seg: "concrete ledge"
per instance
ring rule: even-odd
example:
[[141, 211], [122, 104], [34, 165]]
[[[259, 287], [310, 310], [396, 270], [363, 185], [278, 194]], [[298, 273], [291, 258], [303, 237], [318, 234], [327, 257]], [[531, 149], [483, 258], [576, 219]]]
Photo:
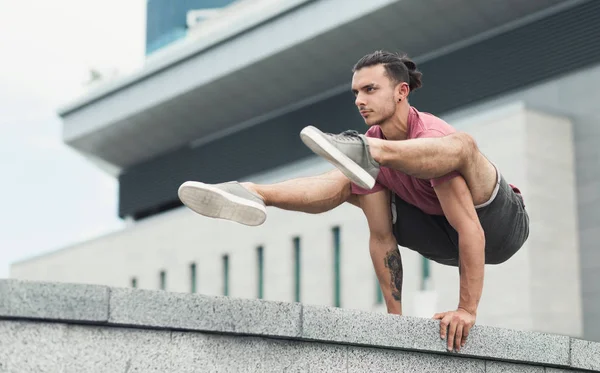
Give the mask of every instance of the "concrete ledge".
[[571, 342], [571, 366], [578, 368], [596, 371], [600, 371], [600, 343], [587, 341], [574, 338]]
[[600, 344], [564, 336], [512, 330], [476, 325], [461, 353], [449, 353], [439, 335], [439, 323], [433, 320], [319, 306], [157, 291], [110, 288], [99, 286], [0, 280], [0, 371], [99, 371], [122, 372], [135, 370], [184, 371], [205, 367], [209, 370], [243, 370], [250, 366], [252, 371], [281, 370], [307, 371], [320, 370], [347, 372], [400, 370], [405, 371], [521, 372], [600, 371]]
[[274, 302], [269, 302], [251, 299], [240, 299], [158, 291], [122, 289], [115, 289], [111, 292], [109, 324], [117, 325], [151, 327], [203, 331], [222, 332], [280, 337], [300, 337], [301, 304]]
[[[314, 340], [330, 341], [342, 343], [363, 344], [391, 348], [397, 348], [431, 352], [446, 353], [446, 341], [440, 338], [439, 323], [435, 320], [374, 313], [354, 310], [304, 305], [303, 310], [303, 328], [302, 337]], [[466, 346], [457, 355], [466, 356], [562, 366], [569, 366], [569, 337], [531, 332], [527, 332], [475, 325], [470, 334]]]
[[73, 284], [41, 283], [12, 280], [0, 280], [0, 317], [11, 317], [96, 323], [108, 321], [109, 288], [104, 286]]

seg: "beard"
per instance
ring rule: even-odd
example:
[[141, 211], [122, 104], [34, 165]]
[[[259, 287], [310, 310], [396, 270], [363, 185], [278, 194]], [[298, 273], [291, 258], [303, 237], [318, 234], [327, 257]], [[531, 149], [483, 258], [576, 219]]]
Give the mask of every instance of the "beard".
[[386, 123], [390, 119], [394, 116], [396, 108], [396, 103], [393, 99], [386, 105], [382, 109], [375, 112], [372, 114], [376, 114], [376, 117], [372, 119], [367, 117], [366, 123], [369, 127], [374, 125], [380, 126]]

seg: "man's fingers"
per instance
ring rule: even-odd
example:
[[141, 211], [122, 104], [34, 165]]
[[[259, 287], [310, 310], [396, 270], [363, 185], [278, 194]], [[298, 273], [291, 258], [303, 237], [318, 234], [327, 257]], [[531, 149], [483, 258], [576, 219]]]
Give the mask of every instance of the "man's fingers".
[[459, 322], [459, 320], [457, 316], [449, 316], [450, 320], [450, 322], [448, 330], [447, 349], [451, 352], [453, 350], [454, 340], [456, 334], [456, 330]]
[[436, 313], [433, 317], [433, 319], [442, 319], [445, 315], [447, 313], [443, 312], [445, 313]]
[[466, 343], [467, 338], [470, 332], [471, 326], [467, 325], [465, 325], [463, 329], [462, 347], [464, 347]]
[[440, 335], [442, 339], [445, 339], [446, 337], [447, 331], [450, 321], [451, 317], [448, 315], [447, 315], [441, 320], [440, 325]]
[[433, 318], [439, 320], [440, 320], [440, 336], [442, 340], [446, 340], [447, 348], [448, 352], [453, 350], [460, 351], [465, 345], [471, 329], [474, 324], [474, 318], [462, 314], [462, 312], [449, 311], [451, 312], [438, 313], [434, 314]]
[[455, 337], [455, 341], [454, 345], [457, 351], [459, 351], [462, 345], [463, 332], [464, 322], [460, 319], [457, 323], [456, 333]]

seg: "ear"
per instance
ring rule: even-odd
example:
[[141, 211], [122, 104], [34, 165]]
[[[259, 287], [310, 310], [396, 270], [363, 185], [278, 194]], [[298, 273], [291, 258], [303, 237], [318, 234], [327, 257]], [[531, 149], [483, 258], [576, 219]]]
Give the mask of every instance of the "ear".
[[408, 83], [402, 82], [396, 86], [396, 89], [395, 94], [397, 102], [405, 101], [409, 94], [410, 90]]

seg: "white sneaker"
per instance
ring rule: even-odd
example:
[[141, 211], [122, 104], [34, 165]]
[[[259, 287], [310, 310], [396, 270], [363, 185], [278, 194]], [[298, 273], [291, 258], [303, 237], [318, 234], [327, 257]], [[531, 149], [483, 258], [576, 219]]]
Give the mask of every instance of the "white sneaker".
[[251, 226], [256, 226], [262, 224], [266, 219], [266, 207], [263, 200], [260, 196], [244, 187], [240, 183], [235, 181], [218, 184], [206, 184], [194, 181], [187, 181], [180, 186], [178, 190], [178, 195], [183, 204], [195, 212], [202, 215], [209, 217], [234, 221], [243, 224]]

